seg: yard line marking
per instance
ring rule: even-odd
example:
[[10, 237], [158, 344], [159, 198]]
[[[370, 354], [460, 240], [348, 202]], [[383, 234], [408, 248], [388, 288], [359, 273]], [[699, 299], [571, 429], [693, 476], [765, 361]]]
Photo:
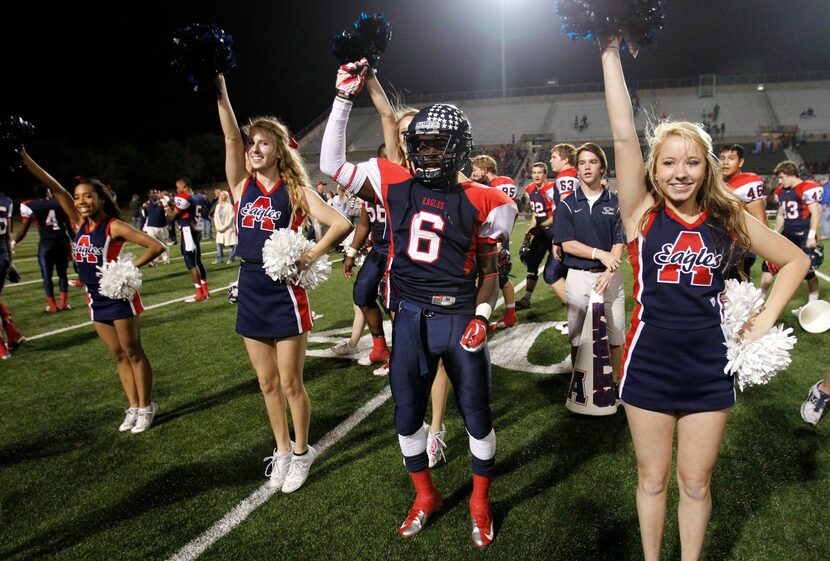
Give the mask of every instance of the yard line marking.
[[[92, 325], [93, 321], [89, 321], [32, 336], [27, 336], [26, 340], [31, 341], [50, 336]], [[186, 296], [147, 306], [143, 309], [146, 311], [186, 300], [190, 296]], [[226, 291], [230, 285], [227, 285], [223, 287], [213, 289], [208, 292], [212, 293]]]
[[[42, 279], [39, 278], [28, 281], [21, 282], [13, 284], [9, 284], [5, 285], [4, 289], [36, 283], [42, 283]], [[168, 260], [171, 262], [181, 260], [183, 259], [183, 255], [178, 257], [172, 257]], [[217, 253], [217, 251], [203, 252], [201, 255], [205, 256], [212, 255]], [[77, 273], [72, 273], [67, 275], [67, 278], [72, 279], [77, 277]], [[57, 276], [52, 277], [53, 282], [59, 280]]]
[[826, 281], [830, 282], [830, 276], [827, 275], [819, 271], [815, 271], [816, 276], [817, 276]]
[[[264, 484], [242, 501], [232, 510], [203, 533], [184, 546], [167, 561], [192, 561], [196, 559], [217, 541], [226, 535], [238, 525], [279, 490], [269, 488]], [[379, 393], [314, 444], [319, 454], [323, 454], [326, 450], [335, 444], [370, 414], [378, 408], [391, 397], [391, 388], [387, 385]]]
[[[82, 323], [31, 336], [26, 337], [27, 341], [32, 341], [54, 335], [92, 325], [93, 321], [88, 321]], [[189, 295], [162, 302], [147, 306], [143, 309], [146, 311], [165, 306], [186, 300], [189, 296]], [[228, 290], [230, 284], [222, 287], [213, 289], [208, 292], [215, 293]], [[344, 260], [342, 258], [331, 262], [332, 264], [340, 262]]]

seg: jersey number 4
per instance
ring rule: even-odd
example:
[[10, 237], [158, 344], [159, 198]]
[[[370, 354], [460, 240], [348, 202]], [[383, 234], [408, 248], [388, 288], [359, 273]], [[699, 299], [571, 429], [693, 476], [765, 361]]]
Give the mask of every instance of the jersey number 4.
[[[440, 254], [440, 250], [441, 238], [437, 232], [443, 231], [445, 224], [444, 219], [440, 216], [430, 212], [422, 211], [415, 214], [412, 219], [410, 226], [409, 244], [407, 250], [408, 256], [414, 261], [426, 263], [432, 263], [436, 261]], [[432, 229], [425, 229], [425, 225], [429, 225]]]

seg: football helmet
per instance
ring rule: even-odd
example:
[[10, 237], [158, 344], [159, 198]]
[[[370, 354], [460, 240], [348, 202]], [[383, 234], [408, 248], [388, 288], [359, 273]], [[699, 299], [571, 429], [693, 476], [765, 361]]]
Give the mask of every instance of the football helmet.
[[407, 158], [410, 170], [416, 178], [431, 187], [447, 186], [455, 183], [457, 173], [463, 169], [467, 162], [473, 147], [471, 127], [468, 118], [459, 108], [448, 104], [435, 104], [420, 110], [414, 117], [409, 125], [405, 138], [407, 149]]

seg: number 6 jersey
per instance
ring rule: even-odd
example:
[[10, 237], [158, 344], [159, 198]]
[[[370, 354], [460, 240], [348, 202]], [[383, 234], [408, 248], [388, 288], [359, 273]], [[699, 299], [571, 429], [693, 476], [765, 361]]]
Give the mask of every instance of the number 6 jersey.
[[512, 229], [517, 213], [516, 204], [503, 192], [471, 181], [455, 185], [448, 191], [431, 189], [413, 178], [407, 169], [383, 159], [372, 159], [364, 165], [377, 197], [384, 205], [388, 230], [391, 234], [388, 269], [391, 273], [393, 287], [399, 299], [411, 302], [423, 308], [452, 313], [473, 313], [475, 308], [476, 247], [480, 244], [493, 244], [500, 239], [507, 239]]

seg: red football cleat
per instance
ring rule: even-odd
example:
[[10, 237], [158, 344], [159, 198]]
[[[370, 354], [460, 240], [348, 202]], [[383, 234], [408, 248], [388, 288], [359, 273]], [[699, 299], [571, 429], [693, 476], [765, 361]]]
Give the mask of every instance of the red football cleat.
[[491, 507], [489, 500], [477, 501], [471, 499], [470, 504], [471, 519], [472, 525], [471, 538], [475, 547], [480, 548], [488, 547], [493, 541], [495, 536]]
[[11, 354], [9, 350], [6, 346], [1, 336], [0, 339], [0, 360], [5, 360], [11, 358]]
[[409, 512], [408, 516], [401, 526], [399, 530], [400, 535], [405, 538], [409, 538], [414, 536], [422, 530], [430, 516], [439, 509], [442, 504], [443, 498], [438, 490], [433, 488], [432, 493], [428, 494], [418, 493], [414, 503]]

